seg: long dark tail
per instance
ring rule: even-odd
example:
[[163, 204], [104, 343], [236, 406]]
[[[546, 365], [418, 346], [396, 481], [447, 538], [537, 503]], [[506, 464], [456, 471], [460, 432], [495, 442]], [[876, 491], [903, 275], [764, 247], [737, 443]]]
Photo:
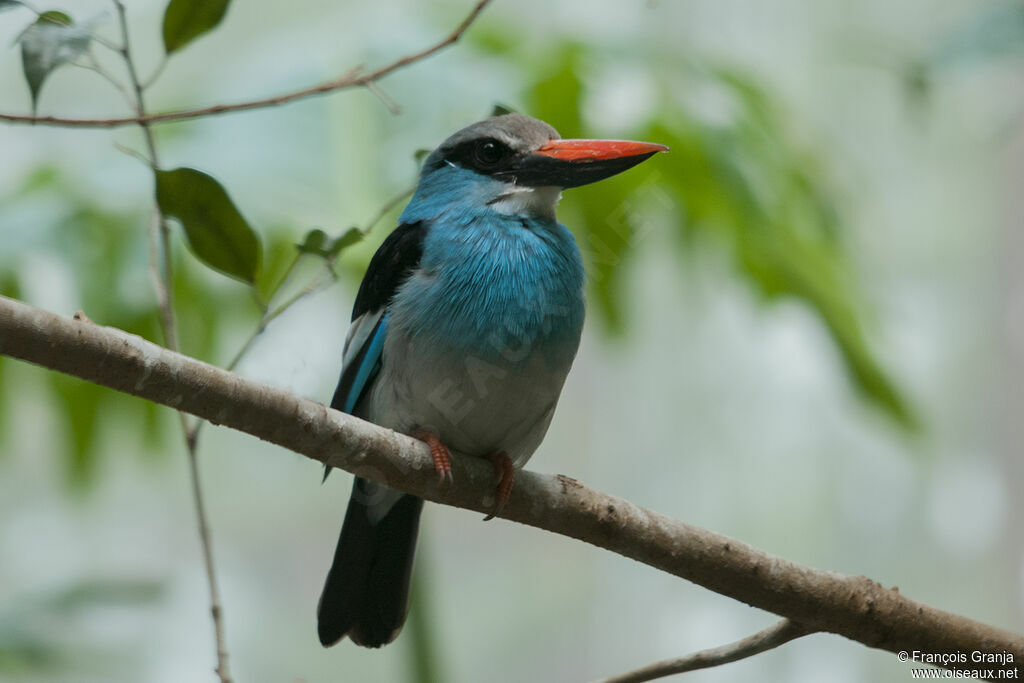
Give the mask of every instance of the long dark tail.
[[376, 648], [391, 642], [397, 637], [407, 616], [414, 554], [423, 499], [404, 494], [361, 478], [356, 478], [333, 560], [318, 606], [318, 632], [320, 641], [325, 647], [333, 645], [347, 634], [356, 645]]

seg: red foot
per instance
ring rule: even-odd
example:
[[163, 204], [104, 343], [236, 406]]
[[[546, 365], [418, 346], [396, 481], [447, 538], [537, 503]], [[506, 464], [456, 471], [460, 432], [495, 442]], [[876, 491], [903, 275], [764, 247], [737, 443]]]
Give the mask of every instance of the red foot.
[[439, 476], [439, 480], [442, 484], [447, 480], [450, 484], [453, 480], [450, 452], [437, 435], [424, 428], [416, 428], [411, 431], [410, 435], [415, 438], [424, 442], [429, 446], [431, 453], [435, 470]]
[[515, 470], [512, 462], [506, 452], [492, 452], [485, 457], [492, 463], [498, 481], [495, 493], [495, 505], [490, 514], [484, 518], [484, 522], [492, 519], [502, 511], [510, 496], [514, 482]]

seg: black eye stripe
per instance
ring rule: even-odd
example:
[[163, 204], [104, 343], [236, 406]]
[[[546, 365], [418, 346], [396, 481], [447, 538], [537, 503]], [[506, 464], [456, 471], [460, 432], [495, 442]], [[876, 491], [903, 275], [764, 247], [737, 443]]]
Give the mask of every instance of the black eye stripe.
[[475, 146], [474, 153], [478, 161], [482, 162], [483, 164], [490, 165], [494, 164], [501, 160], [505, 155], [505, 150], [496, 142], [487, 140], [482, 142]]
[[454, 148], [446, 157], [450, 161], [485, 174], [489, 174], [501, 169], [514, 156], [514, 152], [504, 143], [492, 138], [484, 138], [465, 142]]

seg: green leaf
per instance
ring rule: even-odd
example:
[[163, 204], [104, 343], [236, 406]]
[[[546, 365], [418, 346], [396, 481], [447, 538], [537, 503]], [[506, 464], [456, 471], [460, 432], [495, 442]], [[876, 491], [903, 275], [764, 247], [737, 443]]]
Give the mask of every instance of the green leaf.
[[344, 249], [361, 241], [364, 237], [363, 232], [354, 226], [338, 237], [332, 239], [322, 230], [318, 228], [311, 230], [305, 237], [302, 243], [296, 245], [302, 253], [314, 255], [330, 260], [338, 256]]
[[414, 151], [413, 157], [415, 162], [418, 166], [422, 166], [424, 159], [430, 154], [432, 150], [423, 148], [421, 148]]
[[228, 8], [229, 0], [170, 0], [165, 11], [162, 31], [165, 50], [168, 55], [182, 48], [195, 39], [216, 27], [222, 20]]
[[326, 232], [319, 228], [315, 228], [308, 232], [305, 236], [302, 242], [296, 245], [301, 253], [326, 257], [329, 238]]
[[183, 225], [189, 246], [198, 258], [212, 268], [253, 285], [260, 269], [262, 255], [259, 238], [239, 212], [222, 186], [211, 176], [191, 168], [180, 168], [172, 171], [156, 171], [156, 189], [157, 201], [163, 213], [180, 221]]
[[361, 229], [353, 227], [348, 230], [343, 234], [332, 241], [328, 250], [328, 254], [327, 258], [332, 259], [336, 257], [345, 249], [363, 240], [364, 234]]
[[494, 106], [490, 115], [492, 117], [505, 115], [517, 112], [513, 109], [497, 102]]
[[88, 50], [92, 37], [87, 29], [75, 25], [67, 14], [57, 11], [48, 11], [40, 15], [17, 39], [21, 46], [23, 72], [31, 93], [33, 114], [36, 110], [39, 92], [46, 78], [58, 67], [80, 56]]

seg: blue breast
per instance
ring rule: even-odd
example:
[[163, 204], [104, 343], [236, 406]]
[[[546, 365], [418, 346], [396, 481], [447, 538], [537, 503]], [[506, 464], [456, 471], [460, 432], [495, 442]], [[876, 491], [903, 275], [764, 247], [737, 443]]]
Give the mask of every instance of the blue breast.
[[578, 346], [584, 315], [583, 288], [584, 272], [577, 244], [566, 227], [552, 218], [512, 216], [495, 211], [483, 202], [473, 201], [472, 187], [464, 187], [457, 198], [448, 193], [431, 192], [411, 202], [401, 220], [430, 220], [419, 268], [398, 290], [389, 308], [392, 330], [400, 330], [413, 339], [456, 351], [472, 353], [483, 359], [516, 363], [538, 350], [559, 366], [571, 362]]

